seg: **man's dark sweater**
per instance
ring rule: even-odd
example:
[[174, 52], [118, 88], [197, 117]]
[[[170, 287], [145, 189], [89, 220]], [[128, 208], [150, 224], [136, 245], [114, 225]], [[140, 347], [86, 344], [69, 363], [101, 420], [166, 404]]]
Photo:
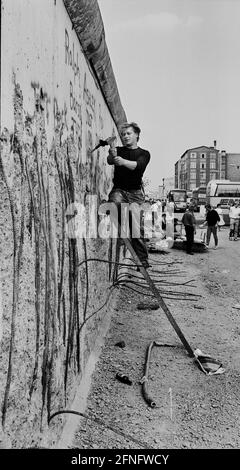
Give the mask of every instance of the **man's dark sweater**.
[[185, 226], [190, 226], [194, 227], [195, 224], [196, 226], [196, 221], [194, 216], [192, 212], [188, 211], [186, 212], [185, 213], [182, 218], [182, 222], [184, 225]]
[[208, 211], [206, 216], [206, 220], [208, 224], [208, 226], [215, 226], [218, 221], [220, 221], [220, 218], [218, 212], [216, 210], [212, 209], [213, 210]]
[[114, 187], [127, 190], [136, 190], [141, 189], [142, 181], [142, 177], [146, 167], [150, 159], [150, 153], [146, 150], [139, 147], [135, 149], [129, 149], [126, 147], [117, 147], [117, 155], [121, 157], [126, 160], [132, 161], [136, 161], [137, 165], [135, 169], [131, 170], [123, 166], [115, 166], [114, 173], [114, 180], [113, 178]]

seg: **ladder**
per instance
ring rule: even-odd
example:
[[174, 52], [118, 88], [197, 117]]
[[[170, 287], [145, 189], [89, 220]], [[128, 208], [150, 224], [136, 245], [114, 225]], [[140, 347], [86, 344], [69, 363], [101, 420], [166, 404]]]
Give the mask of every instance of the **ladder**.
[[195, 357], [193, 350], [181, 330], [174, 318], [165, 302], [159, 292], [154, 282], [150, 276], [148, 272], [141, 263], [133, 247], [129, 238], [122, 238], [123, 241], [126, 247], [129, 251], [134, 261], [138, 267], [141, 273], [145, 279], [149, 287], [156, 299], [159, 305], [163, 310], [178, 336], [184, 346], [190, 357]]

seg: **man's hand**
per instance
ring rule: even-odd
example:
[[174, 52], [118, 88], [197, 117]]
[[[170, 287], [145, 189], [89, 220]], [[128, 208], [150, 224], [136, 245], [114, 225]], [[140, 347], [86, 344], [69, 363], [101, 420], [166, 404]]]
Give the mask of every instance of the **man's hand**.
[[113, 164], [117, 166], [121, 166], [124, 165], [124, 159], [122, 157], [118, 156], [116, 156], [115, 158], [114, 156], [113, 163]]
[[109, 153], [107, 159], [108, 164], [113, 165], [115, 164], [115, 159], [117, 155], [117, 150], [116, 148], [112, 149], [110, 147]]
[[114, 157], [118, 156], [117, 155], [117, 151], [116, 147], [110, 147], [109, 152], [109, 156]]
[[135, 161], [130, 161], [123, 158], [119, 156], [114, 156], [110, 154], [110, 151], [107, 159], [108, 164], [118, 166], [124, 166], [130, 170], [132, 171], [136, 169], [137, 165], [137, 162]]

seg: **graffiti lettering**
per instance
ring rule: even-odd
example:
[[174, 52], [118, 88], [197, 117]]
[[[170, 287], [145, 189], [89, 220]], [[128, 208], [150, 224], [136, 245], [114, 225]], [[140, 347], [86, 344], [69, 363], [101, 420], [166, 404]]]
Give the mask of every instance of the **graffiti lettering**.
[[66, 130], [68, 128], [67, 123], [67, 107], [65, 102], [64, 107], [65, 108], [60, 111], [60, 110], [58, 106], [57, 100], [58, 99], [54, 98], [53, 106], [54, 122], [54, 127], [55, 129], [57, 125], [64, 126], [65, 126]]
[[87, 108], [86, 110], [86, 122], [87, 126], [92, 127], [93, 117], [93, 116], [88, 110]]
[[78, 142], [77, 143], [78, 150], [81, 150], [82, 146], [82, 125], [77, 122], [72, 116], [71, 119], [72, 122], [71, 129], [74, 139]]
[[84, 79], [84, 83], [83, 98], [87, 106], [89, 106], [94, 113], [95, 110], [96, 102], [95, 98], [88, 88], [87, 85], [87, 81], [86, 74], [85, 72]]
[[65, 28], [65, 64], [71, 67], [74, 73], [74, 82], [76, 78], [77, 77], [79, 81], [79, 86], [80, 84], [80, 72], [78, 54], [77, 52], [77, 58], [75, 61], [75, 49], [74, 42], [72, 43], [72, 47], [70, 48], [69, 40], [69, 36], [67, 31]]
[[99, 104], [99, 121], [100, 129], [102, 130], [104, 126], [103, 121], [102, 115], [101, 104]]
[[31, 87], [33, 88], [34, 92], [34, 97], [36, 105], [36, 109], [41, 111], [45, 111], [46, 113], [46, 117], [48, 123], [49, 121], [49, 105], [51, 101], [50, 97], [48, 96], [47, 92], [43, 91], [43, 89], [38, 82], [31, 82]]
[[74, 111], [80, 120], [81, 120], [81, 107], [80, 103], [77, 99], [75, 95], [73, 85], [71, 81], [70, 82], [70, 109]]
[[93, 147], [93, 139], [92, 134], [90, 130], [88, 130], [87, 135], [87, 141], [86, 143], [88, 149], [89, 147], [90, 151]]

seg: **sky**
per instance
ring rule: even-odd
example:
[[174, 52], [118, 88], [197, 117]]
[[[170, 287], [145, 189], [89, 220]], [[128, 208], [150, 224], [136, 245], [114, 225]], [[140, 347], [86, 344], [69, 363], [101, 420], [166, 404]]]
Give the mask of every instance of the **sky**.
[[162, 184], [162, 178], [174, 177], [174, 164], [187, 149], [203, 145], [213, 146], [213, 141], [217, 140], [217, 149], [240, 154], [240, 0], [98, 0], [104, 26], [107, 45], [122, 104], [128, 120], [137, 122], [142, 130], [139, 145], [151, 152], [151, 159], [144, 176], [150, 180], [150, 186], [153, 190]]

